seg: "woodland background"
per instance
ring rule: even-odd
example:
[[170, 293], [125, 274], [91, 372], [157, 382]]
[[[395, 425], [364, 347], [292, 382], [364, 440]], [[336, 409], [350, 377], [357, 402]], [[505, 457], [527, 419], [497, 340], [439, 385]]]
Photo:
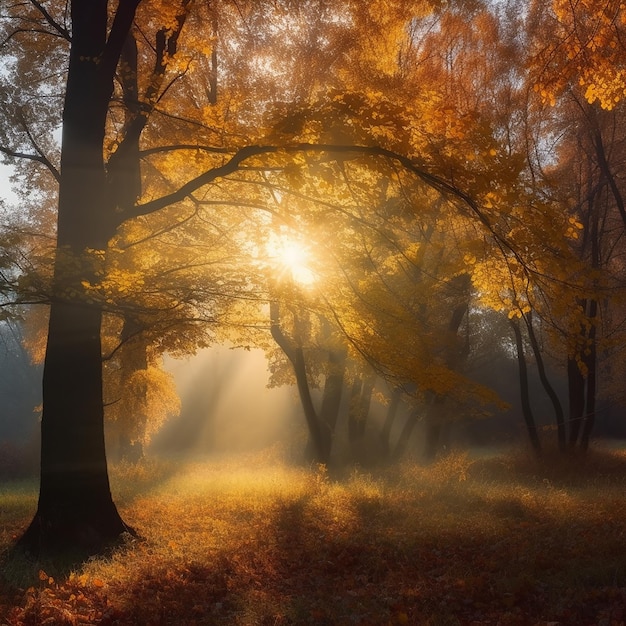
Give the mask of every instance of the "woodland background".
[[70, 7], [63, 2], [3, 4], [2, 152], [11, 169], [12, 200], [4, 203], [2, 326], [5, 398], [2, 439], [19, 440], [31, 435], [39, 370], [46, 348], [48, 302], [69, 298], [98, 307], [102, 314], [103, 401], [110, 449], [123, 456], [135, 454], [181, 405], [162, 357], [182, 357], [219, 344], [264, 350], [273, 386], [297, 384], [315, 459], [327, 462], [340, 415], [357, 458], [371, 406], [377, 406], [378, 449], [366, 448], [373, 457], [402, 456], [417, 421], [423, 428], [420, 453], [432, 458], [460, 432], [481, 443], [528, 438], [535, 449], [556, 439], [560, 448], [588, 445], [591, 434], [623, 437], [624, 309], [623, 233], [626, 220], [623, 195], [623, 9], [619, 3], [433, 2], [332, 3], [312, 2], [140, 3], [115, 70], [102, 141], [105, 194], [120, 219], [100, 245], [79, 245], [81, 258], [61, 267], [55, 244], [63, 114], [69, 110], [64, 74], [71, 37]]
[[[2, 204], [0, 242], [0, 375], [1, 408], [0, 615], [4, 624], [224, 623], [257, 624], [624, 624], [623, 454], [626, 352], [625, 184], [626, 8], [615, 0], [498, 1], [158, 0], [0, 0], [0, 152], [9, 169], [12, 194]], [[529, 451], [494, 455], [504, 444]]]

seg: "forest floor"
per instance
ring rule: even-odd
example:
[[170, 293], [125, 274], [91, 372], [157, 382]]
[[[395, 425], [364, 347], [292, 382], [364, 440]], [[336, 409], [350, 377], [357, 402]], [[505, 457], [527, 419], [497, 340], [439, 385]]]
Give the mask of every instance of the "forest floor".
[[322, 469], [293, 468], [269, 454], [180, 465], [154, 461], [111, 468], [114, 496], [125, 520], [143, 534], [142, 540], [131, 540], [110, 553], [69, 569], [58, 563], [29, 561], [9, 549], [34, 512], [37, 487], [30, 481], [0, 483], [0, 625], [150, 625], [171, 624], [279, 625], [296, 624], [335, 625], [579, 625], [618, 626], [626, 621], [626, 452], [592, 451], [586, 458], [538, 461], [517, 454], [480, 459], [456, 453], [426, 468], [409, 462], [374, 474], [356, 469], [332, 478]]

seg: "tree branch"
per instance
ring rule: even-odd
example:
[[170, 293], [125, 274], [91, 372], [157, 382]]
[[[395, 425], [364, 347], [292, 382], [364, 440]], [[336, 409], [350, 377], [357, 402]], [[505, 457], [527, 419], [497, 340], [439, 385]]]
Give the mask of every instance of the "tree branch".
[[52, 28], [58, 32], [60, 36], [68, 41], [71, 41], [71, 35], [69, 31], [63, 26], [56, 21], [41, 3], [37, 0], [29, 0], [32, 5], [39, 11], [45, 20]]
[[194, 178], [183, 185], [176, 191], [151, 201], [126, 209], [124, 213], [125, 219], [149, 214], [183, 200], [196, 190], [201, 187], [237, 171], [245, 161], [253, 157], [278, 153], [293, 154], [308, 152], [321, 153], [325, 152], [342, 156], [353, 155], [349, 158], [355, 158], [361, 155], [383, 157], [399, 163], [405, 168], [431, 187], [446, 195], [455, 197], [465, 203], [491, 233], [497, 236], [493, 226], [472, 197], [452, 184], [433, 174], [427, 172], [407, 157], [387, 149], [375, 146], [319, 144], [300, 143], [286, 146], [254, 145], [241, 148], [223, 165], [212, 169]]
[[113, 76], [116, 68], [127, 36], [130, 30], [135, 17], [136, 10], [141, 0], [120, 0], [115, 15], [107, 40], [102, 61], [102, 66], [107, 74]]
[[39, 28], [35, 28], [31, 29], [27, 28], [19, 28], [10, 32], [0, 44], [0, 47], [2, 47], [8, 43], [13, 38], [20, 34], [30, 34], [45, 35], [49, 35], [53, 37], [66, 39], [58, 33]]
[[0, 152], [10, 157], [31, 160], [43, 164], [51, 173], [57, 182], [60, 183], [61, 177], [60, 173], [57, 169], [42, 153], [36, 154], [32, 154], [24, 153], [12, 150], [3, 146], [0, 146]]

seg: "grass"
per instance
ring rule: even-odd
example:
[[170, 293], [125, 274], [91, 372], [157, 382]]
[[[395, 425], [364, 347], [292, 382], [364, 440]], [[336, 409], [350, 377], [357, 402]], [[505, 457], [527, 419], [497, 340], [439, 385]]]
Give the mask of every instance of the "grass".
[[7, 552], [18, 531], [28, 523], [36, 502], [36, 486], [28, 481], [0, 486], [0, 548], [5, 553], [0, 581], [0, 624], [21, 625], [134, 625], [181, 624], [284, 625], [289, 624], [346, 625], [411, 624], [432, 626], [517, 624], [544, 625], [552, 623], [609, 626], [624, 624], [626, 599], [626, 453], [593, 451], [586, 459], [538, 461], [516, 454], [478, 459], [462, 454], [452, 455], [427, 468], [409, 462], [376, 474], [356, 470], [331, 478], [322, 468], [301, 469], [262, 455], [181, 465], [154, 461], [135, 466], [112, 467], [113, 494], [126, 521], [140, 530], [144, 538], [67, 571], [53, 563], [28, 562]]

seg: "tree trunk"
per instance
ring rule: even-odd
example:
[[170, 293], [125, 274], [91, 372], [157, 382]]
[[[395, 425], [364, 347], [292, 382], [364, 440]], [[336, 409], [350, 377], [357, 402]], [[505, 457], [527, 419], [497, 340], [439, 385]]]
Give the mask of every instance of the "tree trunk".
[[589, 352], [585, 357], [585, 363], [587, 367], [586, 394], [585, 413], [581, 438], [581, 448], [585, 451], [589, 448], [591, 433], [595, 424], [596, 402], [597, 374], [597, 356], [596, 333], [597, 300], [593, 299], [590, 303], [589, 312], [589, 317], [592, 323], [589, 332]]
[[306, 369], [306, 364], [302, 347], [288, 338], [283, 332], [280, 326], [280, 310], [278, 301], [270, 300], [270, 327], [271, 335], [279, 346], [283, 350], [293, 366], [298, 391], [308, 429], [311, 442], [313, 446], [316, 459], [319, 463], [325, 464], [329, 462], [332, 442], [331, 431], [327, 424], [320, 420], [312, 400]]
[[84, 285], [94, 279], [99, 257], [92, 251], [103, 250], [114, 231], [114, 215], [108, 200], [103, 154], [106, 117], [113, 88], [113, 77], [123, 42], [131, 25], [138, 0], [120, 1], [112, 31], [107, 42], [107, 0], [74, 0], [71, 5], [72, 41], [64, 108], [54, 288], [43, 377], [43, 404], [39, 506], [34, 518], [19, 543], [32, 552], [76, 551], [78, 555], [97, 552], [129, 529], [122, 520], [111, 497], [105, 452], [102, 383], [101, 325], [102, 313], [99, 306], [90, 301]]
[[556, 392], [552, 386], [546, 374], [543, 358], [534, 330], [532, 320], [532, 314], [530, 312], [524, 317], [531, 345], [536, 362], [540, 380], [545, 391], [552, 403], [556, 421], [559, 449], [564, 452], [566, 446], [566, 433], [564, 413], [561, 403]]
[[347, 354], [346, 349], [334, 349], [330, 348], [328, 356], [328, 366], [329, 370], [325, 382], [322, 403], [320, 411], [320, 420], [327, 424], [332, 436], [335, 430], [338, 418], [343, 390], [345, 370], [345, 365]]
[[585, 380], [577, 362], [575, 357], [568, 357], [567, 366], [568, 389], [569, 403], [569, 443], [570, 447], [575, 447], [578, 443], [584, 411], [585, 403]]
[[366, 463], [369, 461], [365, 444], [365, 436], [367, 421], [369, 414], [372, 394], [376, 379], [373, 375], [365, 377], [365, 380], [360, 379], [353, 384], [348, 415], [348, 427], [349, 439], [352, 451], [352, 456], [355, 461], [361, 463]]
[[524, 353], [522, 337], [518, 320], [511, 319], [510, 323], [514, 332], [518, 362], [518, 367], [520, 387], [520, 394], [522, 411], [530, 442], [535, 453], [540, 454], [541, 450], [541, 446], [534, 417], [531, 409], [528, 378], [527, 367]]
[[321, 422], [318, 416], [313, 403], [309, 387], [304, 356], [302, 348], [298, 346], [295, 350], [294, 360], [292, 361], [298, 390], [309, 432], [314, 448], [316, 456], [316, 460], [320, 463], [327, 464], [330, 458], [331, 446], [332, 440], [330, 431], [327, 424]]
[[361, 437], [364, 432], [364, 421], [360, 413], [360, 405], [363, 382], [360, 378], [356, 378], [353, 383], [350, 393], [350, 398], [348, 412], [348, 434], [350, 443], [352, 444]]
[[389, 456], [391, 448], [390, 440], [392, 428], [396, 418], [402, 395], [402, 391], [398, 388], [395, 388], [392, 393], [392, 396], [388, 407], [383, 426], [380, 435], [380, 441], [381, 453], [385, 459]]

